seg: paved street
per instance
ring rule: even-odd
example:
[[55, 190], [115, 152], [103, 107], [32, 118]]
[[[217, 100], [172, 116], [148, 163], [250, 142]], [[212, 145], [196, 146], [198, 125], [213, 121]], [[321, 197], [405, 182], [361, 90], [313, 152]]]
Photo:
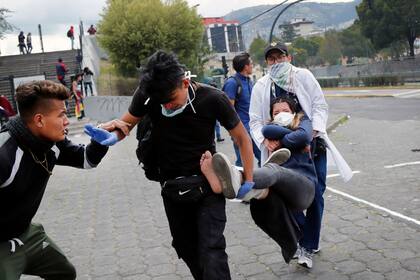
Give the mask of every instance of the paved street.
[[416, 88], [408, 89], [397, 89], [393, 88], [389, 89], [383, 88], [385, 89], [344, 89], [346, 88], [340, 89], [335, 89], [331, 90], [331, 89], [324, 90], [325, 95], [330, 96], [349, 96], [347, 95], [364, 97], [369, 96], [387, 96], [401, 98], [420, 98], [420, 91], [419, 87]]
[[[136, 139], [132, 136], [111, 149], [101, 165], [95, 170], [86, 171], [60, 167], [56, 167], [40, 209], [34, 221], [43, 223], [47, 232], [61, 247], [75, 265], [78, 272], [78, 279], [125, 280], [150, 279], [192, 279], [184, 263], [178, 259], [171, 245], [170, 235], [160, 196], [160, 186], [145, 179], [135, 157]], [[320, 253], [314, 257], [314, 268], [310, 270], [299, 267], [294, 260], [287, 266], [281, 258], [280, 248], [263, 233], [253, 222], [247, 205], [235, 202], [227, 202], [228, 220], [226, 234], [230, 266], [233, 279], [399, 279], [420, 279], [420, 226], [327, 190], [324, 196], [326, 209]], [[328, 179], [328, 186], [420, 221], [420, 165], [385, 168], [383, 167], [420, 160], [420, 115], [420, 99], [374, 98], [353, 99], [347, 98], [329, 98], [331, 122], [344, 114], [350, 114], [351, 118], [332, 132], [330, 136], [354, 170], [360, 172], [346, 185], [337, 177]], [[227, 153], [233, 161], [233, 147], [225, 135], [226, 140], [217, 149]], [[83, 136], [72, 139], [77, 142], [86, 142], [87, 138]], [[27, 280], [36, 278], [27, 276], [22, 278]], [[331, 170], [330, 175], [336, 172]]]

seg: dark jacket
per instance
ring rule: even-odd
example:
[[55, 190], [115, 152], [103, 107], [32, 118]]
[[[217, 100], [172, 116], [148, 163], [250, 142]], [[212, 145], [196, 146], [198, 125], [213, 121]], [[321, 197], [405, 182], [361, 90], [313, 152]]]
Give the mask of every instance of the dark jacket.
[[304, 115], [301, 120], [297, 129], [295, 131], [278, 125], [272, 124], [265, 125], [262, 130], [264, 137], [271, 140], [280, 140], [283, 148], [287, 148], [291, 151], [291, 155], [288, 161], [281, 165], [282, 166], [293, 170], [305, 176], [315, 184], [317, 183], [317, 177], [313, 161], [309, 152], [303, 150], [306, 146], [310, 145], [312, 138], [312, 123], [308, 117]]
[[[14, 126], [18, 121], [19, 117], [10, 120], [0, 133], [0, 243], [19, 236], [26, 230], [38, 209], [46, 187], [50, 174], [45, 168], [52, 171], [55, 165], [64, 165], [87, 169], [96, 167], [106, 153], [108, 148], [93, 141], [86, 147], [83, 145], [76, 145], [67, 139], [56, 143], [41, 141], [37, 138], [25, 127], [16, 130]], [[38, 161], [42, 162], [46, 158], [46, 164], [41, 165]]]

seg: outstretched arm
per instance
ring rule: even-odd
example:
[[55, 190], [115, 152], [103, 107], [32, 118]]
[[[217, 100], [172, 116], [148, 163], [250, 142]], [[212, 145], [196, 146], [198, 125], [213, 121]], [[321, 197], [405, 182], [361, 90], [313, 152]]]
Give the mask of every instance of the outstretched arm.
[[78, 145], [73, 143], [66, 138], [65, 140], [57, 143], [56, 145], [58, 149], [53, 149], [56, 155], [57, 159], [57, 165], [63, 165], [70, 166], [78, 168], [90, 169], [97, 166], [108, 151], [108, 147], [101, 145], [93, 140], [87, 146], [83, 145]]
[[110, 132], [116, 131], [119, 140], [121, 140], [128, 136], [130, 132], [138, 122], [140, 122], [142, 118], [136, 117], [127, 111], [120, 119], [116, 119], [105, 123], [99, 124], [98, 127], [106, 130]]

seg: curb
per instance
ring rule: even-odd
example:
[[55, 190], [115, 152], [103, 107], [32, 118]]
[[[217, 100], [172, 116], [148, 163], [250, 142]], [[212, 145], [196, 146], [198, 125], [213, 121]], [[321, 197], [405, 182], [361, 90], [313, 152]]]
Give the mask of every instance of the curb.
[[364, 98], [381, 97], [395, 97], [394, 94], [324, 94], [325, 97], [332, 98]]
[[346, 122], [350, 117], [349, 115], [344, 115], [340, 117], [327, 127], [326, 131], [328, 134], [337, 127], [341, 124]]

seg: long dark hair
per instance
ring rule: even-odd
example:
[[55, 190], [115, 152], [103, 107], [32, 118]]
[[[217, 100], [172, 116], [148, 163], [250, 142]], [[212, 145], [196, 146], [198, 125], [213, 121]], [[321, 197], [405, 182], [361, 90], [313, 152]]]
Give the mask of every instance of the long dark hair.
[[295, 116], [292, 122], [289, 127], [293, 130], [297, 129], [299, 125], [301, 119], [304, 115], [303, 111], [297, 112], [296, 113], [297, 105], [295, 100], [291, 98], [286, 96], [281, 96], [283, 97], [278, 97], [274, 99], [270, 102], [270, 115], [272, 122], [273, 120], [273, 108], [275, 104], [280, 103], [287, 103], [293, 113], [295, 113]]

